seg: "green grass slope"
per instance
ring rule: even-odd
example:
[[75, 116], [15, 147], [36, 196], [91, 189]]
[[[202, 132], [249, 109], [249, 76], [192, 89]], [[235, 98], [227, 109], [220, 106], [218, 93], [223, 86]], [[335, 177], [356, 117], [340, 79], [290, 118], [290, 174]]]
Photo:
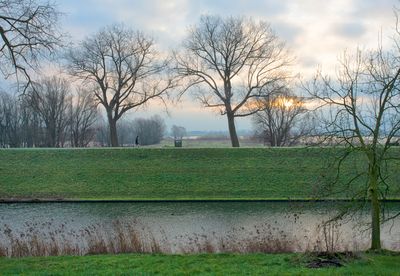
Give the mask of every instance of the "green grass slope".
[[[259, 148], [233, 149], [229, 148], [217, 149], [136, 149], [121, 148], [109, 149], [14, 149], [0, 150], [0, 199], [15, 198], [52, 198], [75, 199], [234, 199], [296, 199], [309, 198], [316, 191], [315, 186], [321, 173], [327, 174], [326, 167], [335, 153], [332, 149], [294, 148], [268, 149]], [[393, 177], [389, 180], [397, 185], [389, 197], [396, 198], [400, 197], [400, 177], [398, 171], [400, 164], [397, 160], [390, 168]], [[345, 178], [363, 166], [360, 158], [357, 160], [349, 161], [341, 175]], [[349, 197], [342, 183], [339, 187], [341, 191], [331, 197]], [[357, 185], [363, 185], [360, 181]]]
[[294, 254], [259, 254], [237, 255], [230, 254], [180, 255], [147, 255], [124, 254], [120, 255], [101, 255], [91, 256], [41, 257], [14, 259], [0, 258], [0, 275], [7, 275], [399, 275], [400, 256], [380, 255], [368, 254], [357, 260], [349, 262], [345, 266], [337, 268], [324, 268], [312, 269], [308, 268], [302, 263], [292, 262], [298, 256]]

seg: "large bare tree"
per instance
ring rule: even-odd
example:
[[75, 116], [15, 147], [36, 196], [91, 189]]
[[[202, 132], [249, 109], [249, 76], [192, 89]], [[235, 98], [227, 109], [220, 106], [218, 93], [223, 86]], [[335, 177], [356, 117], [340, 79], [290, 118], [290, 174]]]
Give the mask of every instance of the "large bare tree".
[[61, 35], [58, 31], [59, 20], [60, 14], [53, 3], [47, 1], [35, 0], [0, 0], [0, 70], [4, 77], [7, 78], [12, 75], [22, 75], [26, 81], [24, 81], [24, 89], [31, 83], [31, 78], [29, 75], [29, 68], [37, 68], [38, 61], [42, 58], [53, 52], [56, 47], [60, 45]]
[[67, 56], [69, 72], [74, 76], [82, 80], [85, 84], [89, 85], [96, 99], [105, 109], [109, 125], [111, 145], [118, 146], [117, 121], [128, 111], [143, 106], [149, 101], [157, 98], [161, 99], [174, 85], [174, 80], [168, 76], [168, 62], [156, 51], [154, 40], [141, 33], [120, 25], [111, 25], [82, 41], [77, 48], [71, 50]]
[[233, 147], [240, 147], [235, 125], [235, 118], [247, 116], [257, 112], [256, 105], [252, 104], [252, 100], [266, 93], [270, 93], [281, 86], [280, 82], [288, 78], [287, 68], [291, 61], [284, 45], [272, 31], [269, 25], [264, 21], [256, 22], [248, 18], [236, 17], [222, 18], [218, 16], [202, 16], [198, 25], [190, 28], [189, 34], [183, 43], [183, 50], [175, 54], [177, 73], [186, 80], [184, 92], [191, 88], [197, 88], [196, 95], [205, 107], [217, 108], [221, 114], [227, 116], [229, 131]]
[[[353, 199], [370, 202], [371, 210], [371, 250], [381, 249], [380, 230], [383, 213], [382, 205], [389, 191], [396, 192], [397, 182], [390, 173], [394, 171], [389, 167], [399, 161], [398, 151], [390, 148], [398, 141], [400, 133], [400, 61], [399, 56], [400, 48], [396, 47], [390, 51], [385, 51], [380, 48], [374, 51], [358, 52], [354, 55], [344, 54], [340, 61], [340, 67], [336, 78], [332, 79], [319, 73], [312, 85], [307, 86], [308, 90], [322, 106], [321, 112], [325, 128], [324, 137], [341, 145], [337, 153], [344, 153], [337, 160], [337, 177], [332, 181], [344, 181], [345, 176], [349, 178], [346, 191], [352, 194]], [[364, 162], [358, 172], [354, 167], [353, 176], [343, 172], [342, 167], [353, 156], [356, 160]], [[365, 185], [360, 184], [365, 181]]]

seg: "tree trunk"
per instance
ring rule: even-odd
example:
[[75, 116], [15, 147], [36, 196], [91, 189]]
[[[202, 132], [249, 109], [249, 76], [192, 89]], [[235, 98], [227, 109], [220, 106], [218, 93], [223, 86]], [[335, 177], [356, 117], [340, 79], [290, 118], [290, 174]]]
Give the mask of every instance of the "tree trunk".
[[371, 250], [377, 250], [381, 249], [380, 228], [380, 204], [378, 194], [378, 172], [377, 168], [371, 168], [369, 178], [370, 185], [369, 183], [371, 206], [371, 226], [372, 230], [371, 237]]
[[50, 121], [48, 125], [47, 126], [47, 147], [56, 147], [56, 127], [54, 122]]
[[240, 146], [236, 130], [235, 125], [234, 118], [234, 114], [231, 112], [227, 112], [228, 123], [230, 136], [231, 142], [232, 143], [232, 147], [238, 147]]
[[111, 118], [109, 118], [110, 137], [111, 147], [118, 147], [119, 145], [118, 141], [117, 128], [117, 121]]

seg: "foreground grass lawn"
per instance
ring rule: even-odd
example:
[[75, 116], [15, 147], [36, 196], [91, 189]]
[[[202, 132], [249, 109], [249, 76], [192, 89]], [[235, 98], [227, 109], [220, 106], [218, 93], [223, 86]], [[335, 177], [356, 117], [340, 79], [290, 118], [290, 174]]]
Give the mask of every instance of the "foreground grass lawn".
[[[121, 148], [113, 149], [0, 149], [0, 199], [13, 198], [53, 198], [76, 199], [258, 199], [302, 199], [312, 197], [316, 192], [315, 186], [322, 171], [329, 177], [326, 167], [337, 152], [331, 149], [303, 148], [283, 148], [279, 149], [249, 148], [234, 149], [230, 148], [196, 149], [143, 149]], [[362, 168], [361, 158], [350, 160], [344, 164], [344, 171], [340, 173], [343, 178]], [[388, 195], [392, 198], [400, 198], [400, 173], [394, 173], [393, 178], [387, 180], [398, 185]], [[332, 197], [344, 198], [349, 196], [345, 193], [350, 189], [339, 186], [338, 190], [342, 191]], [[400, 168], [400, 161], [394, 161], [389, 169], [394, 172]], [[400, 148], [395, 148], [393, 153], [400, 156]], [[364, 185], [363, 180], [353, 185]]]
[[240, 255], [226, 254], [184, 255], [147, 255], [125, 254], [123, 255], [104, 255], [72, 257], [43, 257], [14, 259], [0, 258], [0, 275], [7, 275], [17, 274], [30, 275], [116, 275], [127, 274], [132, 275], [155, 274], [184, 275], [204, 274], [219, 275], [304, 275], [400, 275], [400, 255], [394, 256], [365, 254], [359, 260], [354, 260], [339, 268], [322, 268], [314, 269], [306, 268], [303, 262], [295, 260], [301, 255], [291, 254], [258, 254]]

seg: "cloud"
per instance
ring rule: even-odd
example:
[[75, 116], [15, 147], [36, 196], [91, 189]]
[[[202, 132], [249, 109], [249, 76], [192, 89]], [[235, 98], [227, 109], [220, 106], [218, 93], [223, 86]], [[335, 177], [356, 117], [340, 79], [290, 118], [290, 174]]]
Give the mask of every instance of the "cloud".
[[335, 27], [333, 31], [336, 32], [337, 35], [342, 36], [348, 38], [352, 38], [357, 39], [366, 34], [367, 30], [363, 23], [355, 22], [348, 22], [350, 23], [345, 23], [339, 24]]
[[302, 27], [298, 25], [294, 25], [293, 23], [281, 21], [277, 21], [273, 23], [272, 22], [271, 26], [276, 34], [290, 45], [294, 44], [298, 38], [304, 31]]
[[384, 19], [392, 21], [395, 7], [399, 7], [399, 2], [396, 0], [353, 0], [356, 9], [353, 10], [351, 15], [355, 18], [368, 18], [371, 20], [376, 20], [376, 19], [380, 20]]

